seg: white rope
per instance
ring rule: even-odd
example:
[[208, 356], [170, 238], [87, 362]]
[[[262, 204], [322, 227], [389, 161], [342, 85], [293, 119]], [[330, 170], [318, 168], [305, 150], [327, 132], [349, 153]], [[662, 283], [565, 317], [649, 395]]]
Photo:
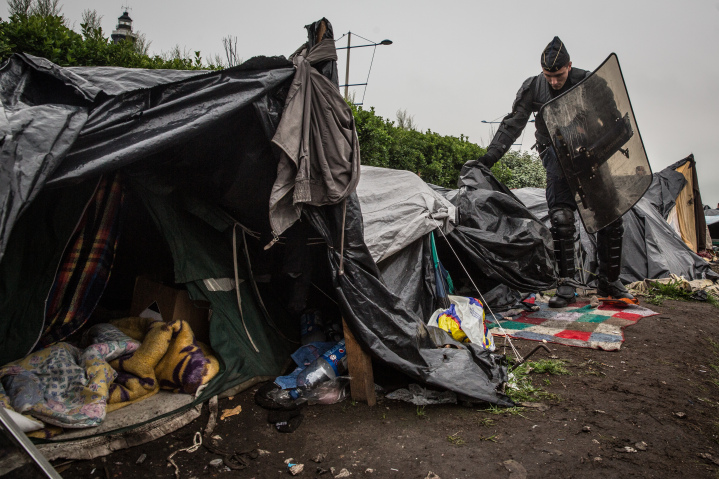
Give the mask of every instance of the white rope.
[[[480, 297], [484, 305], [492, 316], [504, 337], [506, 343], [508, 342], [518, 361], [523, 359], [521, 355], [515, 347], [511, 340], [508, 333], [503, 328], [499, 319], [492, 311], [488, 303], [484, 298], [478, 287], [474, 282], [471, 276], [444, 233], [438, 221], [438, 229], [444, 238], [462, 268]], [[436, 223], [437, 219], [432, 218]]]
[[237, 246], [236, 241], [237, 243], [236, 232], [237, 226], [241, 226], [238, 222], [233, 227], [233, 235], [232, 239], [233, 253], [233, 260], [235, 284], [236, 297], [241, 320], [243, 326], [246, 334], [256, 354], [260, 352], [254, 342], [246, 325], [243, 313], [241, 298], [239, 276], [238, 267]]
[[167, 461], [171, 464], [167, 464], [173, 466], [175, 470], [175, 477], [178, 479], [180, 478], [180, 472], [179, 468], [173, 460], [173, 456], [180, 452], [184, 452], [193, 453], [197, 451], [202, 444], [202, 436], [199, 431], [194, 434], [193, 440], [193, 445], [186, 448], [180, 449], [174, 452], [167, 457]]

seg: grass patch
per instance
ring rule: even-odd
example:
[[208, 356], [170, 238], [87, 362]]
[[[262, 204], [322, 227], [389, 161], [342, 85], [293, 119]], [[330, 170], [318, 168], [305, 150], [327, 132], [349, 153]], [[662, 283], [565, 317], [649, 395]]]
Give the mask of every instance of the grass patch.
[[520, 407], [503, 407], [492, 405], [487, 408], [479, 411], [480, 412], [485, 412], [494, 415], [510, 415], [519, 416], [528, 419], [521, 413], [524, 412], [524, 408]]
[[425, 412], [425, 406], [417, 406], [416, 409], [416, 414], [418, 418], [423, 419], [429, 419], [429, 415], [428, 417], [426, 410]]
[[[661, 306], [664, 300], [691, 301], [697, 300], [692, 296], [696, 293], [687, 290], [682, 287], [682, 283], [676, 281], [665, 283], [654, 283], [650, 285], [645, 297], [647, 302], [654, 305]], [[706, 301], [713, 306], [719, 308], [719, 300], [710, 293], [706, 293]]]
[[483, 437], [479, 436], [479, 439], [482, 441], [490, 441], [496, 443], [497, 443], [497, 438], [498, 434], [495, 433], [494, 435], [486, 437]]
[[565, 368], [565, 363], [566, 361], [554, 359], [542, 359], [544, 360], [532, 361], [528, 361], [524, 364], [530, 368], [530, 372], [543, 373], [554, 375], [567, 375], [572, 374]]
[[465, 444], [465, 441], [459, 436], [459, 432], [452, 435], [447, 435], [447, 440], [453, 445], [457, 446], [461, 446]]
[[478, 421], [479, 426], [485, 427], [489, 427], [493, 426], [495, 422], [493, 419], [487, 418], [483, 418]]
[[[506, 393], [514, 402], [529, 402], [538, 401], [544, 399], [559, 400], [559, 396], [544, 391], [541, 387], [535, 386], [530, 376], [530, 373], [535, 373], [555, 375], [569, 375], [570, 373], [565, 366], [565, 361], [552, 359], [545, 359], [536, 361], [527, 361], [512, 371], [512, 377], [509, 382]], [[545, 385], [552, 384], [545, 379]]]

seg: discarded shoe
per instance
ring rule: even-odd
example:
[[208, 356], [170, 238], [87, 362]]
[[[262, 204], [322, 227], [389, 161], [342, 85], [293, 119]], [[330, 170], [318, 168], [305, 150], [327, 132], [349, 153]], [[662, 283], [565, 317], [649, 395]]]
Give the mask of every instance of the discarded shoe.
[[562, 308], [576, 302], [576, 291], [575, 287], [567, 284], [562, 284], [557, 288], [556, 295], [551, 298], [549, 302], [549, 307], [554, 308]]

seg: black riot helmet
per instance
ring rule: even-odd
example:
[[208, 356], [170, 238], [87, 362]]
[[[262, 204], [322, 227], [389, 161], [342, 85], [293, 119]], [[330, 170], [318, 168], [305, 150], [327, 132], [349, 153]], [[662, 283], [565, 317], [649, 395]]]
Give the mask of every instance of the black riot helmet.
[[554, 72], [557, 71], [569, 63], [570, 57], [564, 44], [556, 35], [551, 42], [547, 45], [542, 54], [541, 59], [541, 64], [543, 69], [550, 72]]

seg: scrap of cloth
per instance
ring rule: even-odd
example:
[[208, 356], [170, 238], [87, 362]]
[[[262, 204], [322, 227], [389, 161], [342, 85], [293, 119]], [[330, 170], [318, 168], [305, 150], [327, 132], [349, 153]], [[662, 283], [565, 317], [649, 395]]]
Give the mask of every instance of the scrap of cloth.
[[516, 338], [550, 342], [572, 346], [612, 351], [619, 350], [624, 339], [623, 328], [634, 324], [641, 319], [658, 313], [643, 307], [633, 305], [622, 308], [603, 303], [597, 308], [592, 308], [589, 303], [578, 303], [570, 307], [562, 308], [549, 308], [546, 303], [539, 303], [539, 311], [524, 311], [517, 315], [499, 320], [499, 327], [496, 319], [487, 316], [487, 321], [490, 322], [489, 328], [495, 336], [507, 335]]

